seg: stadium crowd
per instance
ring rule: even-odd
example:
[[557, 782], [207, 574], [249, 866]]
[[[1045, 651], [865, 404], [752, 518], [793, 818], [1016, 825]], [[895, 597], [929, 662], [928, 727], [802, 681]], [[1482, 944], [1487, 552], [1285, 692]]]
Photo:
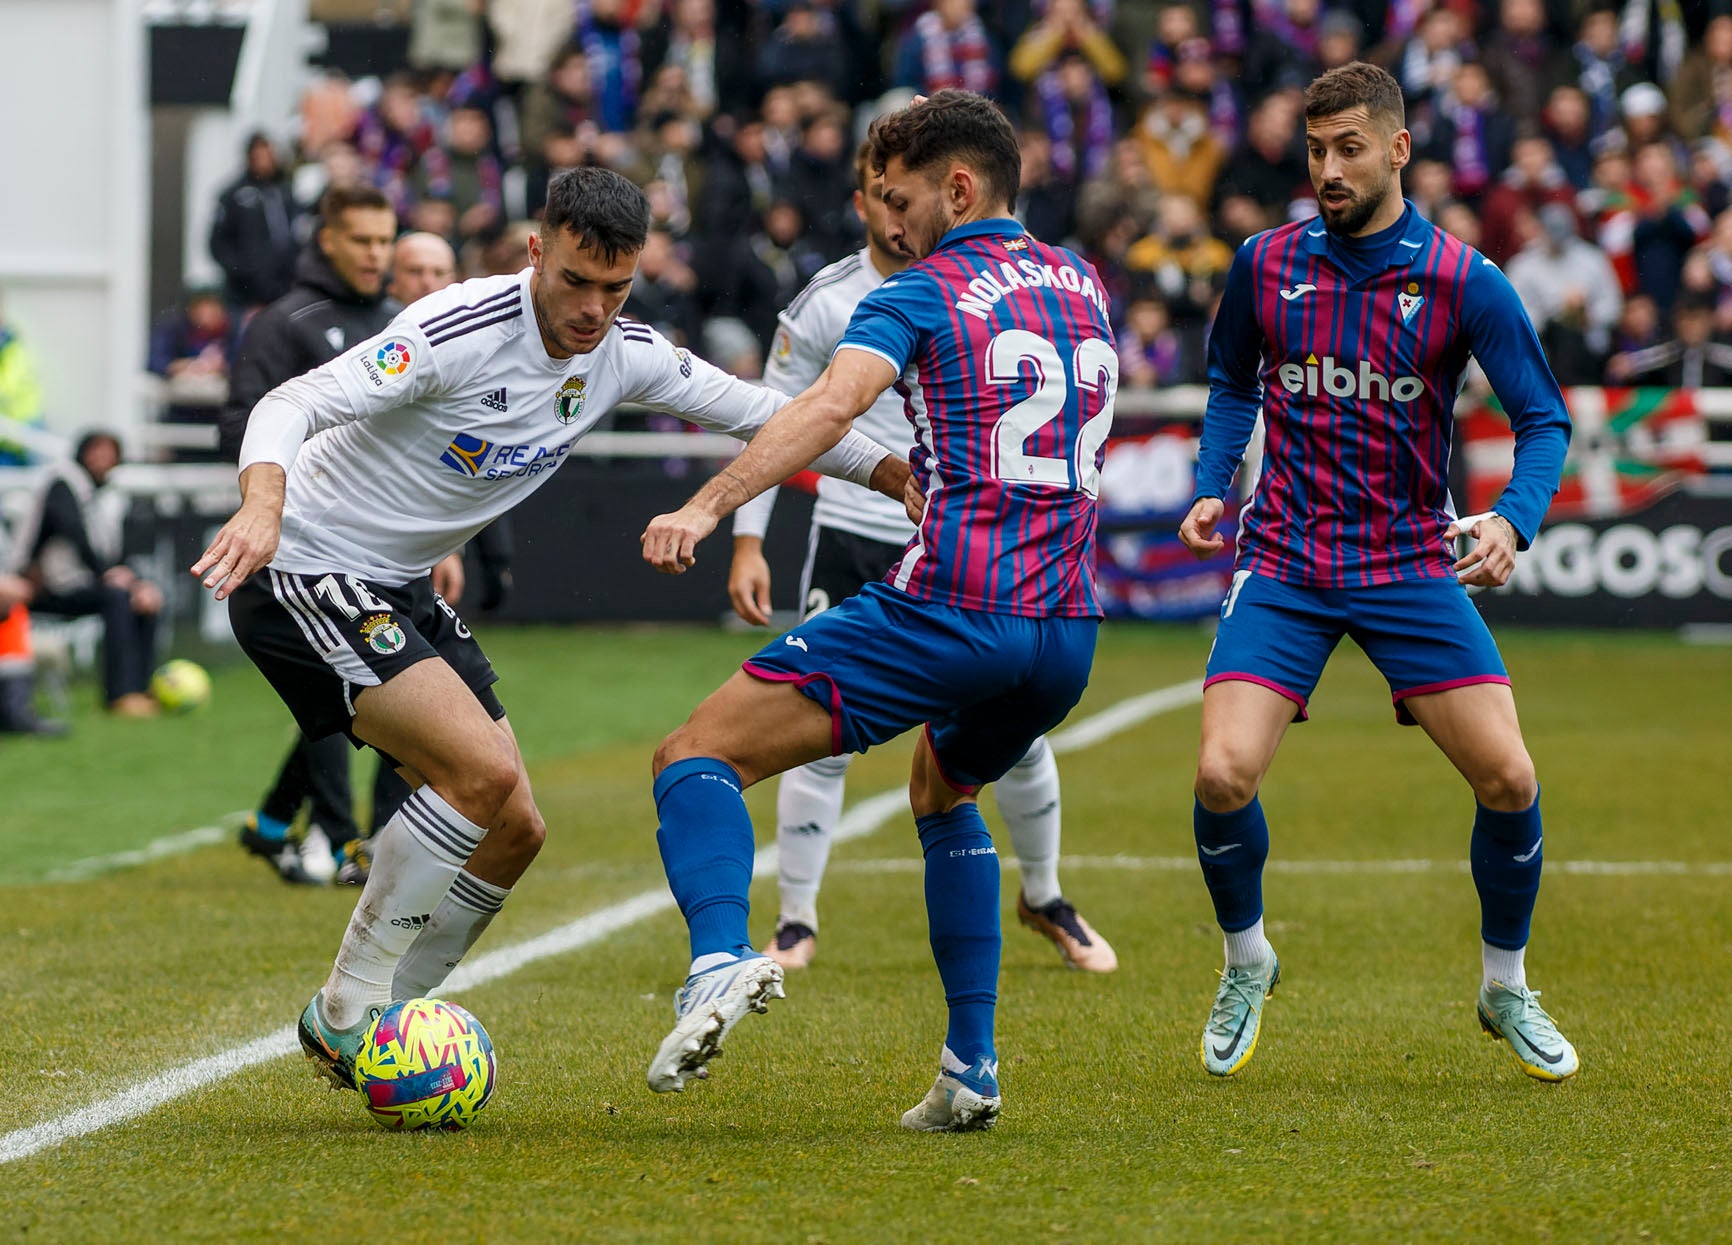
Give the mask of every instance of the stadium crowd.
[[1426, 215], [1502, 263], [1527, 305], [1564, 383], [1725, 384], [1732, 319], [1732, 13], [1712, 0], [1339, 0], [1212, 0], [1194, 5], [1081, 0], [878, 0], [419, 0], [410, 12], [409, 64], [371, 80], [324, 75], [305, 92], [291, 158], [262, 136], [249, 143], [245, 173], [224, 193], [211, 241], [234, 313], [284, 293], [317, 196], [328, 186], [367, 182], [387, 192], [402, 224], [449, 238], [467, 275], [514, 270], [523, 262], [523, 234], [554, 170], [594, 162], [624, 171], [648, 190], [656, 224], [629, 310], [742, 374], [756, 371], [778, 313], [818, 268], [861, 243], [850, 200], [854, 138], [884, 102], [956, 85], [993, 94], [1020, 127], [1024, 164], [1019, 212], [1038, 237], [1069, 241], [1096, 264], [1112, 292], [1127, 387], [1199, 382], [1205, 331], [1235, 246], [1251, 233], [1316, 210], [1307, 179], [1299, 92], [1318, 71], [1359, 57], [1387, 66], [1404, 84], [1416, 153], [1404, 189]]

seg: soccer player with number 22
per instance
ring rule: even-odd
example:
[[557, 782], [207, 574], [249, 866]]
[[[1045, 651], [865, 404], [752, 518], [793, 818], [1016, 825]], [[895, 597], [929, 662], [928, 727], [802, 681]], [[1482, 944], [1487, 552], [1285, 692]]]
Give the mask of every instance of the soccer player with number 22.
[[642, 536], [646, 561], [677, 574], [721, 519], [834, 444], [888, 387], [899, 384], [914, 434], [912, 511], [922, 509], [914, 538], [886, 578], [805, 622], [756, 654], [663, 743], [655, 758], [658, 838], [671, 889], [689, 926], [692, 964], [676, 1003], [677, 1021], [648, 1068], [653, 1090], [678, 1091], [708, 1063], [735, 1022], [782, 994], [782, 966], [753, 949], [746, 926], [754, 841], [743, 788], [819, 758], [861, 751], [921, 724], [909, 793], [925, 858], [929, 934], [950, 1014], [937, 1081], [902, 1119], [904, 1127], [932, 1132], [988, 1127], [1001, 1110], [993, 1026], [1000, 947], [998, 858], [975, 801], [981, 787], [1002, 777], [1077, 703], [1089, 678], [1100, 611], [1094, 579], [1097, 487], [1119, 370], [1105, 294], [1093, 269], [1071, 252], [1034, 240], [1010, 214], [1021, 176], [1016, 132], [990, 99], [947, 90], [877, 120], [869, 134], [892, 246], [917, 261], [864, 296], [823, 375], [768, 422], [744, 453], [675, 513], [656, 518]]
[[[1536, 335], [1509, 282], [1490, 260], [1427, 222], [1400, 194], [1399, 174], [1412, 154], [1400, 86], [1382, 70], [1356, 61], [1320, 76], [1306, 92], [1306, 143], [1322, 216], [1254, 236], [1242, 245], [1230, 270], [1209, 346], [1210, 391], [1199, 454], [1196, 496], [1180, 537], [1201, 558], [1223, 547], [1214, 530], [1261, 405], [1267, 436], [1262, 475], [1242, 517], [1235, 572], [1207, 667], [1193, 820], [1200, 862], [1225, 937], [1226, 966], [1201, 1043], [1201, 1062], [1217, 1077], [1238, 1073], [1255, 1050], [1266, 999], [1282, 969], [1264, 933], [1261, 876], [1270, 841], [1258, 791], [1289, 723], [1301, 720], [1329, 654], [1344, 635], [1353, 637], [1388, 681], [1399, 721], [1419, 724], [1468, 782], [1477, 800], [1469, 856], [1481, 906], [1482, 974], [1477, 1016], [1487, 1032], [1507, 1042], [1527, 1075], [1551, 1082], [1575, 1075], [1578, 1056], [1526, 984], [1524, 955], [1542, 867], [1539, 786], [1522, 738], [1506, 668], [1465, 587], [1502, 585], [1539, 527], [1558, 483], [1570, 433], [1567, 409]], [[1492, 512], [1455, 518], [1447, 487], [1453, 405], [1470, 355], [1478, 361], [1511, 421], [1516, 443], [1513, 476]], [[1464, 534], [1477, 544], [1457, 560], [1450, 543]]]

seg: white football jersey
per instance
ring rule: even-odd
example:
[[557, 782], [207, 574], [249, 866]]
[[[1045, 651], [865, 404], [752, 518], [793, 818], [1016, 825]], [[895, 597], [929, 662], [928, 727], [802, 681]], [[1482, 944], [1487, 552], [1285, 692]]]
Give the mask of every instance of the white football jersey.
[[[639, 322], [619, 317], [593, 351], [562, 360], [548, 356], [536, 323], [527, 269], [515, 276], [475, 279], [445, 288], [407, 307], [384, 332], [274, 390], [253, 409], [240, 461], [242, 469], [261, 461], [277, 462], [288, 471], [280, 544], [271, 564], [280, 571], [303, 574], [342, 571], [394, 587], [414, 579], [534, 491], [566, 460], [574, 443], [619, 403], [639, 403], [676, 414], [706, 428], [747, 438], [787, 400], [782, 394], [737, 380]], [[813, 466], [865, 481], [884, 454], [875, 444], [853, 433]]]
[[[821, 270], [781, 315], [764, 379], [768, 386], [791, 396], [806, 390], [824, 372], [860, 301], [885, 280], [871, 262], [869, 251], [864, 249]], [[837, 478], [820, 480], [813, 521], [820, 526], [838, 528], [870, 539], [902, 545], [910, 539], [915, 529], [900, 502]], [[893, 386], [885, 391], [855, 422], [854, 429], [906, 457], [914, 439], [902, 398]]]

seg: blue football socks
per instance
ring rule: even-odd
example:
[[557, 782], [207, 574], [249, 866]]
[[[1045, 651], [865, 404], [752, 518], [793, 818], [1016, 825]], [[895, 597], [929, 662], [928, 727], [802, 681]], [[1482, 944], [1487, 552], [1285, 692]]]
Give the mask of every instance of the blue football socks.
[[268, 840], [281, 841], [286, 839], [290, 823], [257, 811], [254, 815], [256, 831], [260, 838]]
[[1001, 945], [999, 918], [1000, 862], [977, 805], [965, 802], [948, 812], [916, 818], [925, 860], [925, 888], [930, 942], [950, 1010], [946, 1047], [961, 1063], [971, 1066], [981, 1057], [994, 1055], [994, 1020]]
[[1268, 855], [1269, 841], [1267, 824], [1259, 801], [1255, 796], [1247, 805], [1227, 813], [1212, 813], [1198, 801], [1194, 802], [1193, 824], [1199, 859], [1221, 928], [1228, 934], [1253, 927], [1263, 914], [1261, 876]]
[[753, 829], [736, 770], [714, 758], [691, 758], [667, 766], [654, 783], [653, 792], [660, 819], [657, 839], [669, 886], [688, 924], [692, 959], [722, 953], [737, 955], [751, 951], [747, 920], [754, 851]]
[[1532, 805], [1521, 812], [1496, 811], [1477, 804], [1470, 849], [1472, 876], [1480, 898], [1482, 913], [1482, 940], [1490, 946], [1512, 951], [1525, 947], [1529, 939], [1531, 917], [1537, 897], [1542, 869], [1542, 827], [1538, 795]]

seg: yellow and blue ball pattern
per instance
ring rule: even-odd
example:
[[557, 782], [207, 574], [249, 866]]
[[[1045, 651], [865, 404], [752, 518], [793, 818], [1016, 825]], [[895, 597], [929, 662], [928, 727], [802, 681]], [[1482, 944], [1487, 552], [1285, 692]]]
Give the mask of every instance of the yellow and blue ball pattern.
[[495, 1060], [491, 1040], [480, 1023], [462, 1007], [437, 999], [421, 998], [395, 1004], [380, 1015], [365, 1036], [355, 1064], [356, 1084], [373, 1116], [392, 1130], [459, 1129], [468, 1127], [490, 1099], [495, 1081]]

